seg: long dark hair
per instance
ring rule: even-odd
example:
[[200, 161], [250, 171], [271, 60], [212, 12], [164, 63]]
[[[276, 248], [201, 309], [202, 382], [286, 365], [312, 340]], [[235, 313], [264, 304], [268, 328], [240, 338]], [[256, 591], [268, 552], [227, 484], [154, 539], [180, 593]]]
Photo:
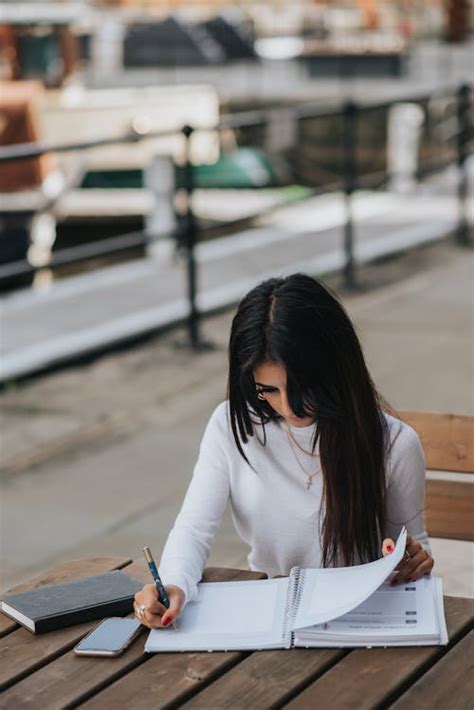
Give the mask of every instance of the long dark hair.
[[269, 404], [257, 397], [253, 373], [256, 366], [267, 361], [280, 363], [286, 369], [288, 402], [296, 416], [315, 416], [313, 452], [318, 442], [323, 476], [322, 541], [323, 562], [325, 566], [341, 563], [350, 565], [357, 561], [369, 561], [378, 558], [386, 523], [385, 456], [388, 439], [388, 427], [382, 411], [387, 405], [376, 389], [367, 369], [360, 344], [350, 319], [335, 295], [314, 278], [303, 274], [294, 274], [284, 278], [271, 278], [254, 287], [242, 300], [232, 323], [229, 347], [228, 395], [232, 431], [239, 453], [250, 464], [242, 446], [254, 432], [254, 423], [261, 423], [266, 444], [265, 424], [280, 417]]

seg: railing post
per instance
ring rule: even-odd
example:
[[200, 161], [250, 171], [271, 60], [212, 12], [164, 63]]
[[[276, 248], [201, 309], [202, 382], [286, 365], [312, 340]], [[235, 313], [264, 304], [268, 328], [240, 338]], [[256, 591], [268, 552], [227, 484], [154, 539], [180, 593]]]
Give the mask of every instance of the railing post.
[[458, 224], [456, 230], [456, 239], [459, 245], [464, 246], [470, 244], [468, 214], [468, 185], [467, 162], [468, 152], [467, 148], [469, 139], [470, 123], [470, 88], [467, 84], [463, 84], [458, 88], [457, 95], [457, 150], [458, 184], [457, 189], [459, 213]]
[[354, 235], [352, 205], [352, 196], [356, 186], [357, 174], [356, 165], [357, 155], [356, 151], [357, 131], [357, 107], [353, 100], [347, 100], [344, 106], [342, 127], [343, 126], [342, 146], [343, 150], [343, 174], [345, 211], [346, 215], [344, 229], [344, 247], [345, 261], [343, 271], [345, 288], [352, 290], [356, 288], [356, 283], [354, 269], [354, 262], [353, 247]]
[[182, 241], [186, 253], [187, 275], [187, 291], [189, 307], [187, 322], [189, 339], [185, 344], [195, 350], [203, 350], [213, 348], [212, 344], [202, 339], [200, 332], [200, 315], [197, 305], [197, 268], [195, 256], [195, 249], [198, 233], [198, 225], [193, 210], [192, 201], [194, 189], [194, 169], [191, 154], [191, 140], [194, 130], [190, 125], [186, 125], [181, 129], [185, 140], [185, 158], [183, 174], [184, 188], [186, 195], [186, 209]]
[[187, 282], [189, 309], [188, 320], [188, 327], [189, 341], [192, 348], [197, 348], [199, 341], [199, 315], [196, 302], [196, 294], [197, 286], [195, 254], [194, 249], [196, 241], [196, 236], [197, 227], [192, 205], [192, 201], [194, 189], [194, 173], [191, 155], [191, 137], [194, 130], [190, 125], [185, 125], [182, 130], [185, 141], [184, 186], [186, 197], [186, 210], [183, 240], [186, 252], [187, 274]]

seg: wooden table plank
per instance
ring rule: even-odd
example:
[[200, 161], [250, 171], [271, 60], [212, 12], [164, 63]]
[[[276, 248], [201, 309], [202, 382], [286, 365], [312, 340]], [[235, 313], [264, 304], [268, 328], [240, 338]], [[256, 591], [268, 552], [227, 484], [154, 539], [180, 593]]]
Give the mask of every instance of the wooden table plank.
[[[123, 656], [109, 659], [76, 656], [70, 648], [75, 643], [70, 643], [66, 652], [4, 692], [1, 707], [14, 709], [46, 707], [51, 710], [75, 704], [89, 697], [125, 674], [125, 687], [128, 687], [130, 672], [135, 668], [133, 675], [141, 669], [137, 668], [142, 662], [146, 664], [155, 657], [143, 652], [145, 636], [141, 636]], [[200, 670], [203, 664], [197, 656], [206, 657], [211, 654], [165, 654], [160, 654], [160, 667], [165, 677], [163, 687], [172, 691], [179, 684], [179, 678], [192, 679], [192, 684], [197, 687], [204, 682], [200, 677]], [[222, 580], [227, 574], [227, 579], [247, 579], [264, 578], [263, 574], [236, 570], [223, 570], [219, 568], [208, 568], [202, 578], [206, 581]], [[145, 583], [150, 581], [150, 575], [143, 559], [125, 568], [127, 573]], [[184, 670], [175, 666], [178, 658], [185, 664]], [[61, 631], [64, 633], [73, 632], [74, 627]], [[214, 658], [214, 664], [219, 667], [219, 658]], [[226, 668], [229, 662], [227, 657], [220, 660], [224, 660]], [[124, 693], [120, 692], [120, 705]], [[105, 707], [101, 701], [100, 707]], [[93, 626], [96, 622], [87, 626]], [[147, 700], [149, 706], [149, 694]]]
[[115, 710], [119, 707], [128, 707], [138, 710], [153, 708], [160, 708], [170, 705], [181, 707], [182, 700], [197, 692], [205, 685], [223, 674], [244, 659], [249, 654], [237, 652], [165, 653], [148, 655], [148, 659], [136, 669], [124, 676], [80, 707], [98, 710]]
[[[361, 649], [353, 650], [334, 667], [284, 707], [294, 710], [308, 710], [318, 706], [323, 707], [352, 708], [359, 710], [377, 707], [397, 697], [406, 687], [435, 663], [446, 651], [446, 647], [413, 647]], [[450, 642], [453, 643], [472, 626], [474, 619], [474, 600], [451, 597], [445, 597], [445, 610]]]
[[261, 651], [254, 653], [183, 705], [187, 709], [230, 708], [234, 710], [261, 709], [278, 706], [288, 697], [292, 697], [310, 682], [321, 675], [344, 656], [345, 652], [339, 649], [294, 649], [290, 652], [283, 650]]
[[[104, 710], [130, 706], [134, 709], [170, 706], [257, 708], [283, 704], [288, 697], [296, 696], [288, 705], [307, 708], [332, 706], [365, 708], [394, 701], [417, 679], [438, 661], [432, 672], [453, 652], [441, 647], [376, 649], [361, 649], [347, 653], [338, 649], [294, 649], [290, 654], [282, 650], [258, 652], [143, 654], [144, 635], [121, 657], [114, 659], [78, 657], [70, 650], [75, 641], [53, 652], [55, 634], [76, 632], [80, 627], [66, 629], [35, 637], [24, 630], [18, 630], [6, 637], [4, 642], [27, 633], [29, 651], [21, 650], [45, 665], [10, 687], [3, 695], [1, 707], [14, 709], [46, 707], [53, 710], [85, 702], [85, 707]], [[446, 597], [445, 604], [450, 642], [456, 641], [472, 627], [474, 619], [474, 600]], [[209, 581], [264, 578], [262, 574], [228, 569], [208, 568], [203, 579]], [[149, 582], [149, 573], [141, 560], [126, 568], [126, 572], [145, 582]], [[10, 656], [18, 655], [11, 646], [5, 658], [11, 663]], [[94, 624], [87, 624], [81, 635]]]
[[[145, 663], [113, 684], [81, 706], [90, 710], [94, 708], [98, 710], [116, 709], [118, 705], [122, 707], [132, 707], [136, 710], [141, 708], [160, 707], [169, 704], [180, 704], [184, 699], [197, 692], [206, 684], [222, 674], [248, 656], [245, 652], [194, 652], [190, 653], [169, 653], [147, 654]], [[262, 573], [224, 568], [206, 568], [202, 581], [225, 581], [253, 579], [263, 579], [267, 576]]]
[[[29, 631], [13, 623], [13, 631], [0, 639], [0, 689], [6, 688], [35, 669], [46, 664], [49, 660], [56, 657], [69, 648], [89, 630], [96, 622], [78, 625], [35, 636]], [[38, 587], [47, 584], [67, 581], [94, 574], [106, 572], [123, 566], [130, 561], [125, 558], [98, 558], [91, 560], [83, 560], [82, 568], [78, 562], [53, 568], [38, 577], [31, 583], [31, 587]], [[27, 589], [28, 585], [21, 585], [21, 591]], [[68, 578], [68, 568], [72, 576]]]
[[[120, 569], [131, 562], [130, 558], [120, 557], [102, 557], [69, 561], [52, 567], [42, 572], [31, 580], [25, 583], [16, 586], [3, 593], [0, 599], [6, 594], [19, 592], [51, 584], [57, 584], [101, 573], [115, 569]], [[0, 612], [0, 638], [20, 627], [17, 623]]]
[[471, 710], [474, 706], [474, 631], [471, 631], [443, 657], [405, 693], [390, 707], [399, 710], [405, 710], [413, 708], [417, 710], [431, 710], [435, 707], [453, 710]]

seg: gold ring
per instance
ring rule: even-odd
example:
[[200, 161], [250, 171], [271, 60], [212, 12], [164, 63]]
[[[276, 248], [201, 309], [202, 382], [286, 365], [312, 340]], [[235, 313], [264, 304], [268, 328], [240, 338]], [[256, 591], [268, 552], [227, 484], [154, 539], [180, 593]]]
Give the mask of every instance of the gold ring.
[[405, 550], [405, 560], [408, 561], [412, 559], [412, 555], [407, 551], [409, 550]]

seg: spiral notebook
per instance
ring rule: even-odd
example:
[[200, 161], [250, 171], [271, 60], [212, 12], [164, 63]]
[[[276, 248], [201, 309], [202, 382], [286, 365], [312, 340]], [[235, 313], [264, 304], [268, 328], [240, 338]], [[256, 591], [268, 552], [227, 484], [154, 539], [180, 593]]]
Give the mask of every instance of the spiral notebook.
[[159, 629], [151, 631], [145, 645], [146, 652], [174, 651], [253, 650], [299, 647], [427, 645], [446, 644], [448, 639], [444, 617], [441, 579], [433, 577], [423, 578], [414, 583], [390, 586], [387, 580], [403, 556], [406, 542], [406, 529], [400, 533], [393, 554], [371, 563], [347, 568], [315, 569], [294, 567], [288, 577], [264, 580], [199, 584], [197, 599], [186, 606], [178, 620], [177, 629]]

